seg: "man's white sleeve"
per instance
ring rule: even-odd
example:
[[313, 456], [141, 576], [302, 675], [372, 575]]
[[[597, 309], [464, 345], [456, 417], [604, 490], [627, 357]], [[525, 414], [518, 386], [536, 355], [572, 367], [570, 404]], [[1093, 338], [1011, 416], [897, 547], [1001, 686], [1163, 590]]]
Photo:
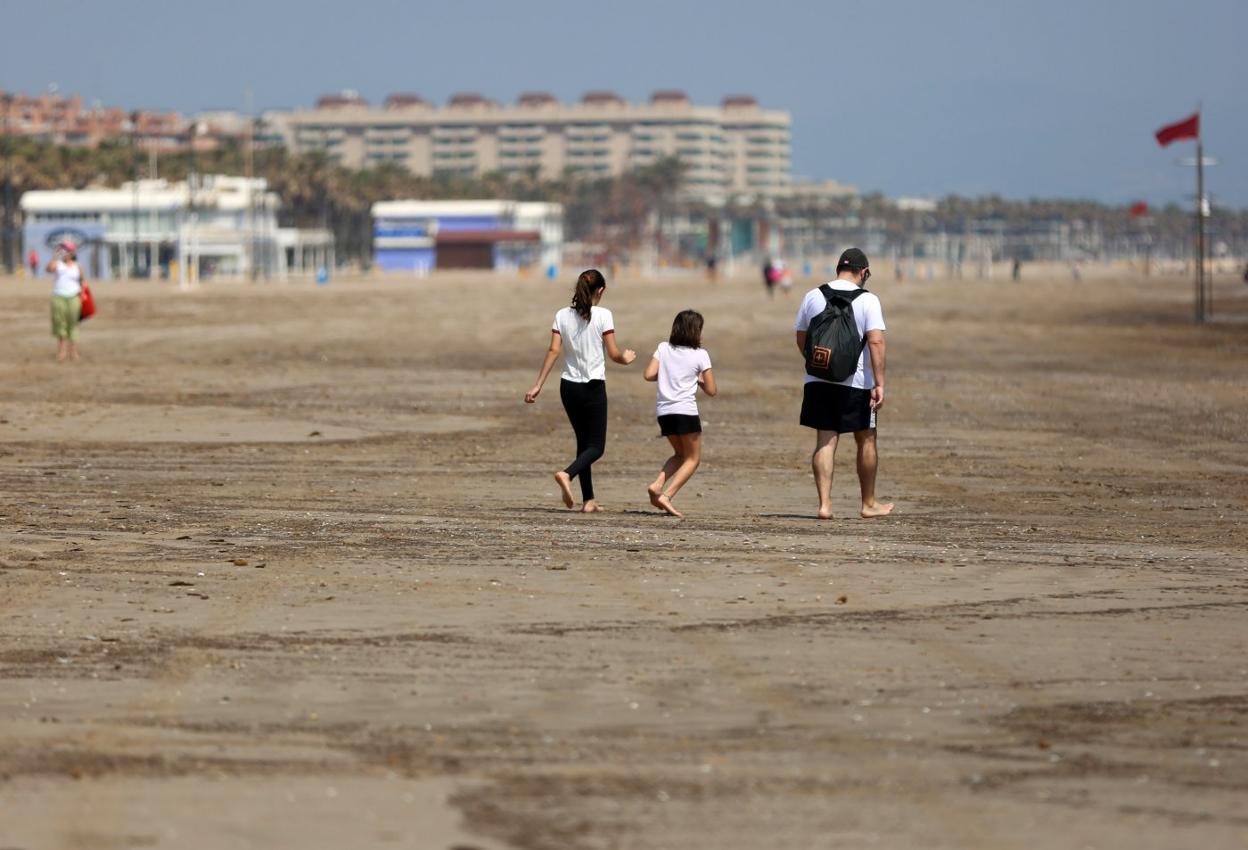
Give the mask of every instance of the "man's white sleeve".
[[813, 317], [810, 313], [809, 306], [812, 298], [809, 293], [803, 300], [799, 308], [794, 324], [794, 331], [807, 331]]
[[878, 298], [872, 298], [867, 306], [868, 308], [866, 318], [866, 331], [870, 331], [874, 330], [883, 331], [886, 329], [882, 313], [882, 307]]

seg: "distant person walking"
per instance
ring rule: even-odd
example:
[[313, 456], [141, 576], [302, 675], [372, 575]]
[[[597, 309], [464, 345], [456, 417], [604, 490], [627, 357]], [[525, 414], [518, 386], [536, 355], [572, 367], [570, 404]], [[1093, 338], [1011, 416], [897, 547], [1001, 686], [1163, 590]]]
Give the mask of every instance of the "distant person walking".
[[645, 380], [657, 383], [656, 398], [656, 413], [661, 435], [667, 437], [674, 453], [664, 464], [653, 483], [647, 489], [651, 504], [676, 517], [684, 516], [673, 505], [671, 500], [696, 471], [700, 464], [702, 430], [695, 393], [700, 386], [709, 397], [715, 397], [717, 390], [710, 358], [701, 341], [704, 320], [701, 314], [693, 310], [684, 310], [675, 316], [668, 342], [660, 343], [644, 373]]
[[766, 257], [762, 269], [763, 279], [764, 285], [769, 298], [774, 298], [774, 290], [777, 280], [775, 266], [772, 257]]
[[68, 358], [75, 361], [79, 359], [78, 340], [78, 325], [82, 307], [81, 295], [85, 277], [76, 257], [76, 245], [71, 242], [62, 242], [58, 246], [52, 259], [45, 269], [54, 276], [51, 303], [52, 332], [58, 342], [56, 360], [61, 362]]
[[707, 252], [705, 259], [705, 263], [707, 279], [713, 283], [718, 282], [718, 258], [714, 252]]
[[895, 505], [876, 501], [875, 486], [878, 463], [876, 440], [877, 415], [884, 402], [885, 349], [883, 312], [878, 297], [863, 288], [870, 276], [869, 260], [860, 249], [849, 248], [839, 257], [836, 279], [809, 291], [799, 308], [794, 325], [797, 346], [808, 363], [799, 423], [817, 431], [812, 463], [819, 504], [818, 519], [832, 518], [830, 491], [833, 478], [834, 456], [840, 434], [853, 433], [857, 446], [857, 469], [861, 494], [860, 515], [866, 519], [890, 514]]
[[28, 263], [32, 278], [38, 277], [38, 252], [32, 248], [28, 254]]
[[789, 294], [792, 283], [792, 273], [783, 259], [776, 259], [773, 264], [773, 277], [775, 281], [781, 288], [786, 298]]
[[595, 500], [591, 470], [592, 465], [605, 451], [608, 406], [605, 384], [605, 357], [626, 366], [635, 361], [636, 353], [629, 349], [620, 350], [616, 341], [613, 317], [610, 311], [598, 305], [605, 293], [606, 281], [598, 269], [590, 269], [581, 273], [577, 280], [571, 305], [557, 312], [551, 328], [551, 341], [535, 384], [525, 395], [525, 403], [536, 401], [557, 358], [562, 352], [564, 361], [560, 384], [560, 397], [576, 437], [576, 457], [570, 465], [554, 475], [566, 507], [572, 508], [575, 502], [571, 486], [572, 478], [579, 479], [584, 513], [592, 513], [600, 510]]

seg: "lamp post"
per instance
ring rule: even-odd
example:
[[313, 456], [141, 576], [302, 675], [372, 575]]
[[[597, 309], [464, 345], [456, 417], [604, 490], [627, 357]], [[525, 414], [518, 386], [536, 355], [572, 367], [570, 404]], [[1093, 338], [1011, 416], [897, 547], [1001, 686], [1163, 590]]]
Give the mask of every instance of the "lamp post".
[[139, 112], [134, 110], [130, 115], [131, 125], [132, 192], [133, 242], [132, 247], [130, 277], [136, 279], [139, 275], [139, 249], [140, 241], [139, 226], [140, 206], [139, 183], [140, 176], [138, 152]]
[[15, 270], [13, 254], [13, 202], [12, 179], [12, 144], [10, 130], [10, 115], [14, 96], [6, 91], [0, 97], [0, 104], [3, 108], [3, 219], [0, 223], [0, 234], [2, 238], [0, 249], [3, 253], [3, 262], [7, 273], [11, 275]]

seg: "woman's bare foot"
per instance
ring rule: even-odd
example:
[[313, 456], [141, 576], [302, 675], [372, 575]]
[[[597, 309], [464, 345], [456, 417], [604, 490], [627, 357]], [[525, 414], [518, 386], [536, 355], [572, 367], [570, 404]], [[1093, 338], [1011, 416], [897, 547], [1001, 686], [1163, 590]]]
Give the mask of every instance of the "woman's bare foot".
[[891, 513], [894, 508], [894, 503], [885, 503], [873, 502], [869, 505], [865, 503], [862, 505], [861, 514], [862, 518], [873, 518], [885, 516]]
[[832, 519], [833, 517], [833, 513], [830, 506], [821, 506], [817, 513], [817, 519], [823, 520]]
[[675, 509], [667, 495], [661, 493], [656, 497], [655, 502], [656, 506], [662, 509], [670, 515], [679, 518], [683, 518], [683, 514]]
[[570, 483], [570, 478], [565, 471], [560, 471], [554, 474], [554, 478], [560, 489], [562, 500], [566, 508], [570, 509], [574, 507], [575, 502]]
[[662, 493], [661, 487], [655, 484], [652, 484], [646, 489], [649, 496], [649, 501], [652, 506], [661, 508], [663, 507], [659, 500]]
[[597, 504], [595, 500], [591, 500], [583, 504], [581, 512], [586, 513], [594, 513], [601, 512], [602, 508]]

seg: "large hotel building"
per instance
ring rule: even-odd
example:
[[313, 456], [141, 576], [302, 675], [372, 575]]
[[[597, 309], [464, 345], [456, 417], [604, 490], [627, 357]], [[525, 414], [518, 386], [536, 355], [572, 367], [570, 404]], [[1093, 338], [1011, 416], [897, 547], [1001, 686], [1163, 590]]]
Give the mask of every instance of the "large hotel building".
[[295, 152], [324, 151], [333, 162], [356, 169], [392, 161], [421, 176], [449, 175], [518, 174], [533, 170], [546, 179], [560, 176], [566, 171], [594, 177], [611, 177], [674, 155], [686, 164], [684, 185], [688, 192], [709, 199], [783, 194], [791, 182], [790, 114], [761, 108], [752, 96], [727, 96], [720, 106], [696, 106], [680, 91], [659, 91], [645, 104], [630, 104], [611, 92], [589, 92], [576, 104], [562, 103], [545, 93], [523, 94], [515, 104], [502, 105], [475, 94], [457, 94], [444, 106], [435, 106], [414, 95], [390, 95], [381, 107], [373, 107], [352, 92], [320, 98], [315, 108], [282, 114], [287, 142]]

